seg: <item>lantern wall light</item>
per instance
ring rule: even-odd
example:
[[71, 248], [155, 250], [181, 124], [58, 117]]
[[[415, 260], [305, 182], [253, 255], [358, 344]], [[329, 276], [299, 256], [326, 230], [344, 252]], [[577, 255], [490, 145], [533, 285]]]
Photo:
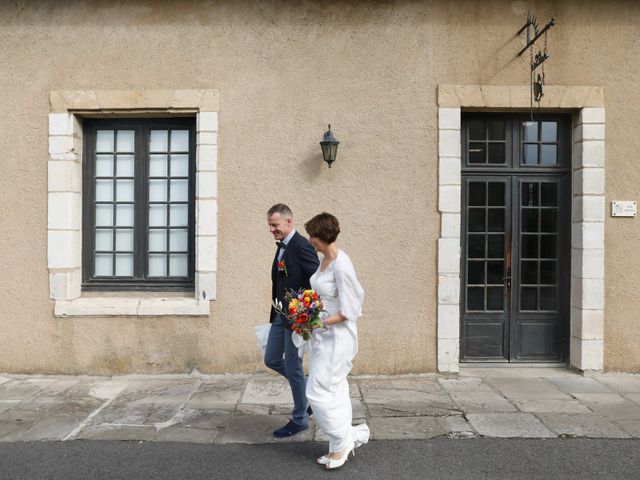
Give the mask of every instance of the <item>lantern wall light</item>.
[[328, 130], [324, 134], [323, 140], [320, 143], [322, 150], [323, 158], [328, 164], [330, 169], [332, 164], [335, 161], [339, 142], [333, 135], [331, 131], [331, 126], [329, 123]]

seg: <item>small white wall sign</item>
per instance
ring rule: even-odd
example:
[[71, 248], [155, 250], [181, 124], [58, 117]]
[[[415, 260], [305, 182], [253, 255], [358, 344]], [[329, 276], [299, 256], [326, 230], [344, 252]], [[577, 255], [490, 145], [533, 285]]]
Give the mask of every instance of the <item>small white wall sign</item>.
[[637, 201], [612, 201], [611, 206], [611, 216], [616, 217], [636, 217], [637, 213]]

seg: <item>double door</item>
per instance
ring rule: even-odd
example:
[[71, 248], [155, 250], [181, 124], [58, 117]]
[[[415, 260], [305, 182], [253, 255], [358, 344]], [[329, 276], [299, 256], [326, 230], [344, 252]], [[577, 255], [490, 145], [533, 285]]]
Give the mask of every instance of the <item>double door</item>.
[[[570, 276], [570, 197], [571, 191], [570, 172], [566, 167], [568, 159], [562, 158], [564, 143], [559, 137], [566, 128], [559, 128], [565, 119], [547, 118], [534, 123], [517, 117], [491, 116], [473, 116], [465, 122], [463, 178], [462, 187], [462, 218], [461, 361], [536, 362], [561, 362], [566, 359], [569, 318]], [[556, 164], [542, 164], [543, 137], [540, 131], [554, 122]], [[527, 146], [533, 144], [534, 137], [538, 148], [536, 163], [525, 164]], [[484, 162], [473, 162], [475, 150], [484, 149]], [[470, 124], [476, 128], [476, 137], [482, 137], [478, 122], [484, 125], [484, 145], [475, 137]], [[538, 129], [535, 136], [526, 130], [533, 125]], [[504, 148], [504, 156], [494, 156], [499, 147]], [[503, 163], [489, 161], [499, 158]], [[493, 147], [494, 157], [488, 155]]]

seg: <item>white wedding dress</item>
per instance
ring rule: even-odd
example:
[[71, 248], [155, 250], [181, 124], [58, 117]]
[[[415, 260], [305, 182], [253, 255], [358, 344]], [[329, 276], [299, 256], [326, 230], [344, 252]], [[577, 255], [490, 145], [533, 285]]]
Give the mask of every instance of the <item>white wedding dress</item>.
[[323, 271], [317, 270], [310, 279], [311, 286], [320, 296], [328, 313], [322, 316], [328, 316], [340, 312], [348, 319], [325, 329], [314, 329], [310, 342], [309, 373], [306, 389], [306, 396], [313, 410], [314, 418], [320, 428], [329, 439], [329, 452], [339, 452], [353, 443], [356, 448], [369, 440], [369, 429], [366, 424], [352, 426], [352, 408], [347, 377], [352, 368], [352, 362], [358, 350], [357, 328], [356, 321], [361, 314], [364, 292], [357, 279], [353, 265], [348, 255], [339, 249], [336, 259]]

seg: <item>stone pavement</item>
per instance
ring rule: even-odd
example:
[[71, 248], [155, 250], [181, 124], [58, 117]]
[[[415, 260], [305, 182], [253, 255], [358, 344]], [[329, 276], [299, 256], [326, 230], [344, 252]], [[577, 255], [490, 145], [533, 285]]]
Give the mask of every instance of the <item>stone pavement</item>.
[[[289, 386], [283, 379], [271, 374], [241, 375], [136, 375], [112, 377], [29, 376], [0, 374], [0, 442], [89, 439], [106, 440], [170, 441], [204, 443], [261, 443], [324, 440], [322, 432], [311, 421], [311, 429], [290, 439], [276, 440], [270, 435], [273, 430], [285, 424], [292, 407]], [[554, 437], [640, 438], [640, 374], [599, 374], [588, 377], [560, 368], [476, 368], [466, 368], [458, 375], [423, 374], [419, 375], [350, 377], [354, 423], [368, 422], [374, 439], [407, 439], [493, 437], [549, 438]]]

